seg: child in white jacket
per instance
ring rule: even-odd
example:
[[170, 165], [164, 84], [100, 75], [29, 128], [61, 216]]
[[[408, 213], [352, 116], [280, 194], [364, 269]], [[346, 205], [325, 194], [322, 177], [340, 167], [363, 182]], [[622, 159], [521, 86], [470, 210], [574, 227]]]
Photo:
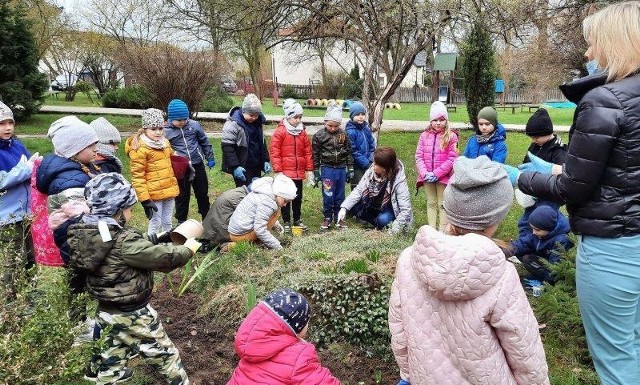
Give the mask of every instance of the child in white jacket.
[[507, 214], [512, 204], [513, 190], [506, 173], [498, 163], [492, 162], [484, 155], [474, 159], [459, 157], [454, 164], [454, 174], [444, 193], [444, 207], [448, 220], [444, 235], [428, 225], [420, 229], [412, 246], [404, 250], [398, 261], [390, 299], [389, 316], [392, 349], [400, 369], [401, 384], [424, 385], [428, 384], [451, 385], [549, 385], [548, 369], [536, 319], [530, 307], [514, 266], [507, 262], [501, 250], [490, 238]]
[[236, 242], [245, 240], [260, 243], [269, 249], [282, 249], [280, 241], [269, 231], [273, 228], [282, 233], [284, 229], [277, 220], [280, 213], [280, 208], [284, 207], [295, 198], [297, 189], [293, 181], [287, 176], [281, 174], [274, 177], [265, 177], [255, 180], [251, 185], [251, 192], [243, 199], [235, 210], [230, 219], [228, 229], [231, 241]]

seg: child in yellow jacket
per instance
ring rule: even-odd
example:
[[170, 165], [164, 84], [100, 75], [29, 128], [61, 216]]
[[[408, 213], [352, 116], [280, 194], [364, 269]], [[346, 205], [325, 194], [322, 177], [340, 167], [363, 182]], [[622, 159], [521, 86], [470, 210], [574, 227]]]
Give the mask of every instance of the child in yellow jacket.
[[165, 231], [170, 231], [172, 227], [172, 216], [175, 205], [175, 198], [179, 193], [178, 184], [173, 171], [170, 157], [173, 151], [169, 142], [164, 136], [164, 118], [161, 110], [150, 108], [142, 112], [142, 127], [137, 134], [130, 137], [125, 144], [125, 152], [130, 158], [132, 184], [149, 220], [148, 234], [153, 234]]

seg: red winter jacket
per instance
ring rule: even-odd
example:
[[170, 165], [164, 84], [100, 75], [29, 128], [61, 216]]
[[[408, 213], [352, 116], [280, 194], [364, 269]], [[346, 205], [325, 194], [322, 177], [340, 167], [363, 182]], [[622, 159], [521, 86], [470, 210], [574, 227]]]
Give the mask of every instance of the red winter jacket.
[[305, 177], [305, 171], [313, 171], [314, 167], [312, 157], [312, 150], [311, 143], [304, 128], [299, 135], [291, 135], [286, 129], [283, 122], [281, 121], [275, 131], [271, 139], [270, 146], [270, 154], [272, 167], [274, 172], [280, 172], [294, 180], [303, 180]]
[[332, 375], [328, 369], [321, 366], [314, 345], [297, 337], [289, 326], [264, 303], [260, 303], [251, 311], [241, 325], [236, 335], [234, 345], [240, 361], [227, 385], [251, 385], [255, 384], [288, 385], [302, 384], [307, 385], [340, 385], [339, 381]]

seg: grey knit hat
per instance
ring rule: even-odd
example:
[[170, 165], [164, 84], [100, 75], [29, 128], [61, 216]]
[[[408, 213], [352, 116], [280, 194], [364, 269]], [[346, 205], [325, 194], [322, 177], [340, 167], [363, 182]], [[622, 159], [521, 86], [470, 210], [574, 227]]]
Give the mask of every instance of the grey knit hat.
[[92, 214], [99, 216], [113, 216], [121, 210], [133, 206], [137, 201], [137, 197], [134, 189], [121, 174], [113, 172], [110, 173], [100, 174], [93, 178], [86, 184], [84, 192], [85, 198]]
[[327, 107], [326, 113], [324, 119], [324, 121], [332, 121], [340, 123], [342, 122], [342, 110], [341, 106], [340, 106], [335, 103], [330, 103]]
[[121, 142], [121, 137], [119, 132], [117, 128], [111, 124], [108, 120], [103, 117], [99, 117], [88, 124], [93, 127], [98, 137], [99, 143], [106, 144], [116, 144]]
[[241, 107], [243, 113], [254, 114], [260, 114], [262, 111], [262, 105], [260, 99], [254, 94], [247, 94], [244, 99], [242, 105], [242, 109]]
[[60, 118], [52, 123], [46, 135], [53, 140], [54, 152], [58, 155], [67, 158], [71, 158], [87, 147], [100, 141], [93, 127], [77, 118], [76, 116], [71, 115]]
[[272, 309], [279, 317], [285, 321], [288, 326], [297, 334], [301, 332], [307, 324], [310, 318], [311, 309], [309, 303], [303, 295], [290, 289], [284, 288], [271, 293], [264, 299], [264, 303]]
[[450, 223], [458, 227], [469, 230], [483, 230], [502, 221], [510, 210], [513, 199], [513, 189], [508, 177], [501, 164], [491, 161], [486, 155], [473, 159], [458, 157], [454, 163], [453, 170], [453, 175], [444, 191], [443, 207]]
[[484, 119], [488, 121], [496, 128], [497, 128], [498, 121], [498, 117], [497, 112], [494, 107], [488, 106], [481, 109], [478, 114], [478, 119]]
[[142, 128], [145, 129], [160, 127], [164, 127], [164, 118], [163, 113], [161, 110], [153, 108], [149, 108], [141, 112], [142, 118]]
[[7, 120], [11, 120], [11, 121], [15, 122], [14, 116], [12, 111], [7, 105], [0, 101], [0, 122]]
[[283, 102], [283, 109], [285, 118], [288, 118], [303, 114], [303, 110], [302, 106], [294, 99], [291, 98], [287, 99]]

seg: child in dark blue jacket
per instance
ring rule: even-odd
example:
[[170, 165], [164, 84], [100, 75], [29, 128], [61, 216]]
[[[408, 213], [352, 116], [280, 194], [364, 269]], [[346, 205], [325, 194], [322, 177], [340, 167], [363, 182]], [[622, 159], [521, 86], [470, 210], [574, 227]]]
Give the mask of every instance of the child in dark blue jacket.
[[520, 260], [526, 269], [534, 279], [554, 284], [554, 279], [546, 265], [540, 260], [543, 259], [550, 263], [555, 263], [559, 262], [563, 251], [571, 248], [575, 245], [569, 238], [570, 227], [567, 218], [559, 212], [557, 208], [544, 205], [535, 209], [529, 217], [529, 222], [532, 232], [521, 236], [510, 244], [512, 253]]
[[366, 120], [366, 110], [364, 105], [360, 102], [353, 102], [349, 107], [350, 120], [346, 124], [346, 131], [350, 141], [352, 154], [354, 162], [354, 175], [351, 179], [350, 183], [352, 191], [357, 186], [360, 180], [373, 161], [373, 153], [376, 147], [375, 142], [368, 123]]

